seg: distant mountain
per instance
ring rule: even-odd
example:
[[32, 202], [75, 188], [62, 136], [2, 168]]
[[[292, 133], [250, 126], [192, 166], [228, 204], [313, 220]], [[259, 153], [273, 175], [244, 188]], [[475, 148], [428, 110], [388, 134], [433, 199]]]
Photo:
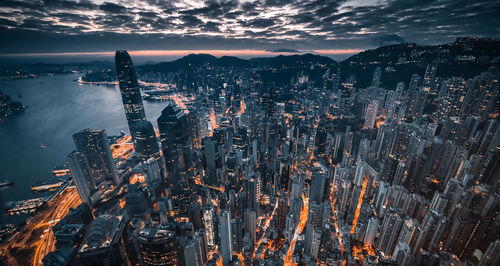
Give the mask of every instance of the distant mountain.
[[71, 73], [74, 71], [106, 71], [114, 68], [114, 63], [110, 61], [91, 61], [93, 62], [77, 63], [68, 63], [64, 64], [50, 63], [43, 63], [21, 64], [8, 65], [0, 66], [0, 78], [23, 78], [34, 77], [38, 75], [56, 74], [60, 74]]
[[355, 75], [357, 86], [362, 88], [370, 86], [373, 73], [376, 67], [380, 67], [384, 70], [381, 77], [382, 87], [390, 89], [395, 88], [396, 84], [401, 81], [408, 85], [410, 79], [413, 74], [425, 75], [426, 66], [436, 60], [439, 62], [437, 76], [444, 78], [455, 76], [460, 76], [466, 78], [470, 78], [479, 74], [494, 65], [499, 66], [500, 60], [500, 40], [489, 39], [485, 38], [458, 38], [454, 43], [429, 46], [422, 46], [412, 43], [408, 43], [384, 46], [364, 51], [354, 55], [340, 63], [342, 76], [342, 80], [346, 80], [351, 75]]
[[328, 57], [310, 54], [296, 55], [288, 55], [290, 56], [281, 55], [274, 57], [267, 57], [247, 59], [243, 59], [231, 56], [223, 56], [219, 58], [208, 54], [190, 54], [174, 61], [143, 65], [137, 67], [138, 72], [144, 73], [149, 72], [158, 72], [163, 73], [172, 72], [193, 67], [199, 67], [205, 65], [209, 65], [221, 67], [233, 67], [237, 68], [252, 67], [277, 67], [281, 66], [298, 67], [306, 65], [314, 64], [337, 65], [336, 61]]
[[281, 55], [274, 57], [268, 57], [256, 58], [250, 59], [254, 65], [267, 66], [285, 66], [318, 64], [333, 65], [337, 64], [336, 61], [328, 57], [306, 53], [308, 54], [294, 55], [288, 55], [290, 56]]

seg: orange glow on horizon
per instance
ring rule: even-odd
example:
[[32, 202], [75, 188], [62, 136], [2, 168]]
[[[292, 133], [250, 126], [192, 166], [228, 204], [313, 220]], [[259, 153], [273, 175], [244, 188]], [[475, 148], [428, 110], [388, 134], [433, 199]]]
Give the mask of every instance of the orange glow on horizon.
[[[131, 56], [182, 56], [190, 54], [210, 54], [216, 56], [235, 56], [239, 55], [244, 56], [250, 56], [254, 55], [259, 56], [264, 56], [281, 55], [279, 54], [287, 55], [308, 53], [325, 54], [352, 54], [365, 51], [361, 49], [346, 49], [308, 50], [293, 52], [275, 52], [264, 50], [243, 49], [227, 50], [216, 49], [212, 50], [132, 50], [128, 51]], [[112, 56], [116, 53], [113, 51], [106, 51], [102, 52], [58, 52], [36, 53], [22, 53], [0, 54], [0, 56], [12, 57], [17, 56], [24, 56], [28, 57], [33, 56], [35, 57], [40, 56]]]

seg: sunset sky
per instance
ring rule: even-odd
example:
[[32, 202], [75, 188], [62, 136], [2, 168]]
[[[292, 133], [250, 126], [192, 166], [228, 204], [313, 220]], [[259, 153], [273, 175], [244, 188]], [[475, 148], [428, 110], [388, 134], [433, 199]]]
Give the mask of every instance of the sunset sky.
[[[160, 53], [179, 53], [189, 51], [209, 51], [214, 53], [235, 55], [248, 53], [261, 54], [308, 52], [339, 54], [351, 54], [361, 50], [399, 42], [415, 42], [419, 44], [430, 44], [451, 42], [458, 36], [481, 36], [498, 37], [500, 33], [500, 5], [498, 1], [422, 0], [368, 0], [326, 1], [306, 0], [284, 1], [277, 0], [259, 1], [198, 1], [192, 0], [166, 1], [154, 0], [138, 1], [86, 0], [74, 1], [52, 0], [1, 0], [0, 5], [0, 54], [80, 53], [111, 52], [117, 49], [124, 49], [137, 51], [154, 50]], [[160, 50], [178, 50], [166, 52]]]

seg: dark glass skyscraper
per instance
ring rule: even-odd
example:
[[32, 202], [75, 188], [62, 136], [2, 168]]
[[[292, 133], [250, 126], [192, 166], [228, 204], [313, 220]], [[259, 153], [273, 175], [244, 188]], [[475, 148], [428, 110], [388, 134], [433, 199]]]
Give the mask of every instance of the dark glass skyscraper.
[[145, 158], [151, 158], [149, 157], [159, 158], [160, 153], [155, 132], [152, 123], [146, 120], [138, 122], [134, 124], [134, 128], [133, 128], [135, 137], [135, 151]]
[[180, 260], [180, 254], [178, 238], [173, 231], [150, 229], [142, 229], [136, 231], [134, 235], [135, 244], [140, 258], [141, 265], [182, 265], [182, 260]]
[[112, 180], [117, 186], [120, 182], [116, 171], [116, 167], [114, 162], [105, 130], [100, 130], [86, 129], [72, 135], [78, 152], [83, 158], [83, 160], [77, 160], [83, 164], [79, 166], [89, 172], [92, 179], [95, 184], [98, 184], [103, 181], [108, 180]]
[[144, 107], [141, 96], [136, 73], [131, 59], [126, 50], [117, 50], [115, 56], [115, 62], [118, 79], [127, 121], [128, 121], [129, 129], [135, 141], [135, 136], [133, 128], [135, 123], [145, 120], [145, 114]]
[[93, 189], [95, 189], [96, 185], [93, 179], [87, 166], [86, 159], [77, 151], [73, 151], [67, 158], [67, 162], [73, 179], [82, 202], [90, 206], [91, 206], [91, 202], [90, 197]]
[[165, 107], [157, 121], [160, 135], [162, 150], [165, 160], [167, 174], [167, 178], [171, 184], [174, 177], [185, 171], [190, 162], [189, 155], [190, 149], [188, 133], [188, 124], [186, 116], [184, 112], [173, 103]]

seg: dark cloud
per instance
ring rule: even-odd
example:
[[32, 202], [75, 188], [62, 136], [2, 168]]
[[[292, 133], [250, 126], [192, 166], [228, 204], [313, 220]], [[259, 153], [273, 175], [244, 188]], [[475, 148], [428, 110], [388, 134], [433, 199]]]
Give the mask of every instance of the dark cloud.
[[219, 28], [222, 24], [217, 22], [209, 21], [203, 25], [203, 31], [208, 32], [220, 32], [220, 28]]
[[197, 26], [203, 24], [203, 21], [201, 20], [195, 16], [191, 15], [184, 15], [186, 16], [182, 16], [181, 19], [186, 26], [191, 27]]
[[101, 50], [105, 47], [119, 46], [125, 43], [138, 46], [131, 49], [158, 49], [166, 47], [194, 48], [221, 48], [228, 47], [232, 49], [251, 48], [304, 50], [346, 48], [369, 48], [383, 44], [389, 44], [407, 41], [425, 44], [448, 42], [463, 35], [500, 37], [500, 2], [493, 0], [402, 0], [370, 1], [378, 4], [368, 4], [364, 1], [344, 0], [271, 0], [247, 2], [224, 0], [210, 0], [194, 6], [181, 0], [174, 1], [160, 0], [125, 1], [117, 3], [93, 0], [0, 0], [1, 53], [56, 51], [67, 49]]
[[277, 19], [278, 18], [270, 19], [261, 18], [257, 19], [254, 19], [246, 21], [240, 21], [240, 24], [243, 26], [251, 28], [266, 28], [274, 25]]
[[124, 7], [113, 3], [105, 3], [101, 5], [100, 4], [99, 9], [108, 13], [113, 13], [115, 14], [124, 13], [128, 10]]
[[405, 42], [403, 38], [402, 37], [395, 34], [391, 34], [391, 35], [378, 36], [373, 39], [374, 46], [375, 45], [389, 45], [403, 43]]

